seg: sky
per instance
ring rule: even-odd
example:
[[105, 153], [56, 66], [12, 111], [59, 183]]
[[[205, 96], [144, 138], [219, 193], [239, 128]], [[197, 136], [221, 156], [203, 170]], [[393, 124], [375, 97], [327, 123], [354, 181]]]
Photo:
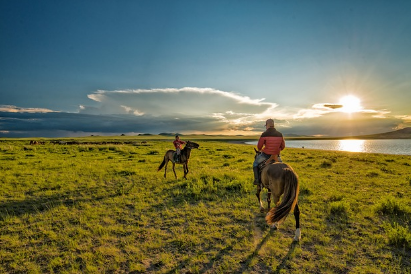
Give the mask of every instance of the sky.
[[126, 135], [170, 133], [193, 134], [259, 135], [265, 130], [265, 119], [274, 118], [276, 128], [285, 135], [350, 136], [387, 132], [411, 126], [411, 1], [405, 0], [278, 1], [230, 0], [163, 1], [159, 0], [39, 0], [0, 0], [0, 137], [66, 137], [100, 135]]

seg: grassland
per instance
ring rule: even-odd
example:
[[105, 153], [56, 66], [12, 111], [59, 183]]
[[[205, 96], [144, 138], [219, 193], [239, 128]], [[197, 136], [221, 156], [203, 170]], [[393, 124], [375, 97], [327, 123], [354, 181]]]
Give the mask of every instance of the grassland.
[[182, 166], [177, 166], [178, 180], [169, 173], [167, 179], [157, 169], [166, 151], [172, 148], [171, 139], [147, 137], [99, 138], [74, 139], [74, 144], [54, 144], [47, 138], [42, 145], [30, 145], [27, 139], [0, 140], [0, 273], [411, 273], [411, 156], [337, 152], [286, 148], [281, 158], [293, 167], [300, 177], [300, 197], [302, 240], [298, 243], [292, 241], [295, 223], [290, 215], [278, 231], [269, 230], [259, 209], [252, 180], [253, 146], [232, 143], [216, 138], [192, 140], [200, 143], [200, 149], [192, 151], [188, 180], [182, 179]]

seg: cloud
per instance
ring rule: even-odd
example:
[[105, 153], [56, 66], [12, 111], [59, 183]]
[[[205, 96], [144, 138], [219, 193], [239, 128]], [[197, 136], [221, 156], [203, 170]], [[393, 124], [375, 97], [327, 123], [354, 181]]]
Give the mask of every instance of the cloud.
[[254, 99], [231, 92], [227, 92], [209, 88], [188, 87], [179, 89], [121, 90], [109, 91], [99, 90], [87, 96], [94, 101], [94, 106], [87, 106], [81, 105], [77, 113], [60, 112], [41, 108], [23, 108], [7, 105], [0, 106], [0, 136], [42, 136], [46, 137], [61, 136], [111, 135], [147, 133], [176, 132], [185, 134], [194, 133], [219, 134], [260, 134], [264, 129], [264, 121], [269, 118], [273, 118], [278, 129], [284, 133], [291, 133], [305, 135], [316, 135], [339, 136], [367, 134], [382, 132], [411, 125], [411, 116], [407, 115], [392, 116], [390, 110], [381, 110], [363, 109], [354, 113], [342, 113], [340, 104], [326, 103], [318, 103], [306, 108], [300, 109], [293, 107], [281, 106], [273, 102], [267, 102], [263, 99]]
[[166, 120], [171, 118], [176, 125], [176, 119], [191, 120], [189, 119], [214, 121], [201, 126], [194, 126], [193, 130], [197, 131], [206, 130], [211, 130], [211, 126], [217, 130], [224, 130], [231, 131], [244, 130], [249, 131], [254, 129], [253, 124], [271, 117], [275, 114], [275, 109], [279, 106], [275, 103], [265, 102], [265, 98], [259, 99], [254, 99], [231, 92], [227, 92], [209, 88], [186, 87], [178, 89], [174, 88], [156, 89], [116, 90], [112, 91], [100, 90], [88, 95], [89, 98], [98, 103], [98, 106], [81, 106], [79, 112], [83, 114], [104, 115], [131, 115], [143, 117], [149, 117], [153, 120], [157, 120], [156, 117], [161, 117], [160, 121]]
[[169, 116], [175, 115], [200, 116], [212, 116], [216, 113], [226, 113], [229, 111], [233, 113], [244, 113], [247, 115], [253, 115], [260, 113], [268, 108], [275, 108], [278, 104], [264, 102], [264, 99], [252, 99], [246, 96], [242, 96], [231, 92], [227, 92], [209, 88], [205, 88], [185, 87], [180, 89], [174, 89], [170, 88], [164, 89], [153, 89], [145, 90], [141, 89], [133, 90], [119, 90], [111, 91], [99, 90], [92, 94], [87, 97], [100, 104], [98, 108], [94, 107], [82, 106], [79, 112], [91, 114], [134, 114], [139, 115], [146, 114], [156, 116], [166, 115]]
[[341, 108], [344, 106], [340, 104], [324, 104], [323, 106], [327, 108], [336, 109]]
[[55, 112], [55, 111], [47, 109], [41, 108], [23, 108], [10, 105], [0, 105], [0, 112], [5, 112], [24, 113], [42, 113]]

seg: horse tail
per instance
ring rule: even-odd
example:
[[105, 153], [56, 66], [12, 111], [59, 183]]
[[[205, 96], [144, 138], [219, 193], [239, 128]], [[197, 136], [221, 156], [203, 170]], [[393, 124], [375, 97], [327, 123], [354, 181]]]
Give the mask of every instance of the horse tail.
[[165, 157], [164, 157], [162, 162], [158, 168], [158, 171], [160, 171], [164, 166], [166, 162], [166, 161]]
[[280, 204], [270, 210], [265, 219], [269, 225], [276, 223], [281, 224], [279, 223], [283, 222], [288, 215], [294, 208], [297, 203], [298, 199], [299, 189], [299, 182], [297, 174], [290, 168], [285, 168], [282, 177], [283, 182], [284, 180], [284, 192], [283, 197]]

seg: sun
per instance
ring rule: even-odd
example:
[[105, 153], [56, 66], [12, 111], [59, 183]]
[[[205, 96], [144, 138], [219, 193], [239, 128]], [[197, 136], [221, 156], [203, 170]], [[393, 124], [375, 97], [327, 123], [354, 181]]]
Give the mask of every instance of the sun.
[[363, 109], [362, 108], [360, 99], [352, 95], [347, 95], [349, 96], [345, 96], [340, 99], [339, 104], [343, 106], [342, 107], [340, 110], [343, 112], [350, 113], [358, 112]]

